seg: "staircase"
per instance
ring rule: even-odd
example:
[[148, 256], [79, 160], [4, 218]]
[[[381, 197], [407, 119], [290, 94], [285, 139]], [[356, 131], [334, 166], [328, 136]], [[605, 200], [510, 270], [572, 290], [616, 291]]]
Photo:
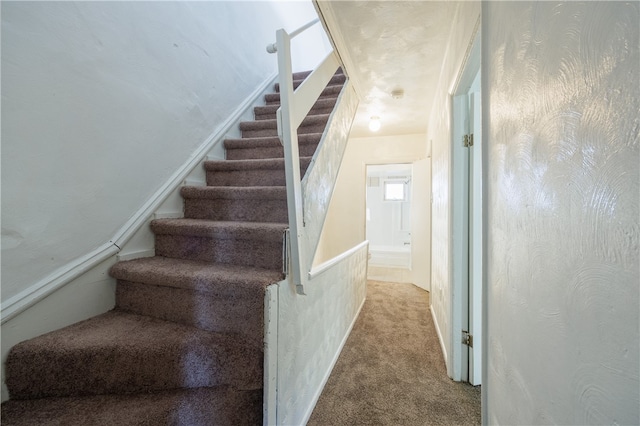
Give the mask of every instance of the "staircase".
[[[255, 121], [241, 123], [242, 139], [224, 140], [227, 160], [205, 162], [207, 187], [186, 186], [180, 189], [184, 202], [184, 219], [156, 219], [150, 224], [155, 236], [155, 256], [116, 263], [109, 272], [117, 280], [115, 309], [106, 313], [21, 343], [12, 348], [6, 362], [6, 382], [12, 399], [2, 404], [2, 425], [254, 425], [263, 423], [263, 399], [264, 299], [266, 287], [283, 279], [282, 238], [287, 225], [287, 212], [283, 152], [277, 133], [275, 113], [280, 103], [277, 84], [275, 93], [265, 95], [266, 106], [255, 107]], [[338, 71], [298, 130], [302, 174], [309, 165], [346, 78]], [[296, 73], [294, 86], [298, 86], [309, 73]]]

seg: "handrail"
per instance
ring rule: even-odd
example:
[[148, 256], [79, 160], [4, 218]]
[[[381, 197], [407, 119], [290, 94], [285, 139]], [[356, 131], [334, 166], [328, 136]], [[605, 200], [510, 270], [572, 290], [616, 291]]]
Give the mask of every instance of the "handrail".
[[286, 243], [287, 250], [291, 264], [291, 268], [287, 268], [286, 272], [290, 273], [298, 294], [304, 294], [304, 287], [310, 278], [308, 269], [310, 266], [304, 241], [305, 228], [297, 129], [339, 66], [338, 60], [332, 51], [295, 91], [293, 87], [293, 74], [291, 60], [291, 39], [317, 23], [320, 19], [315, 19], [289, 34], [283, 29], [276, 30], [276, 43], [267, 46], [267, 52], [278, 54], [278, 64], [280, 95], [280, 106], [276, 113], [278, 134], [284, 149], [285, 172], [288, 210], [289, 230]]
[[298, 29], [289, 34], [290, 39], [294, 38], [299, 34], [303, 32], [307, 29], [319, 22], [319, 18], [316, 18]]
[[[316, 18], [289, 34], [289, 38], [290, 40], [294, 38], [298, 35], [317, 23], [320, 22], [319, 18]], [[266, 49], [268, 53], [276, 53], [277, 51], [277, 43], [278, 42], [267, 45]]]
[[334, 257], [315, 267], [309, 272], [310, 278], [312, 279], [316, 277], [330, 269], [334, 266], [369, 244], [369, 240], [364, 240], [364, 241]]

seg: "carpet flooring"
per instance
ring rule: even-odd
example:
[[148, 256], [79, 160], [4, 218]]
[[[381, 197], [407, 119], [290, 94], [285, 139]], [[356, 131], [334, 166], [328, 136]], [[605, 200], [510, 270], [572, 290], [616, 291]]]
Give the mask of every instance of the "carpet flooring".
[[475, 425], [481, 423], [480, 388], [463, 383], [454, 382], [447, 376], [442, 353], [429, 308], [429, 293], [411, 284], [403, 284], [374, 281], [367, 281], [367, 299], [308, 423], [308, 426], [351, 425]]

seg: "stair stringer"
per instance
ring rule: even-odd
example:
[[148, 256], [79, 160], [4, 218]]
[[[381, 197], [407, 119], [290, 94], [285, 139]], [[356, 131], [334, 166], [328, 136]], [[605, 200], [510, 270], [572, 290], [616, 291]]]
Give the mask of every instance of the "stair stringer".
[[347, 80], [330, 117], [317, 150], [314, 155], [302, 181], [303, 209], [303, 215], [305, 224], [303, 242], [308, 258], [304, 259], [307, 271], [310, 271], [320, 239], [338, 175], [359, 101], [351, 82]]

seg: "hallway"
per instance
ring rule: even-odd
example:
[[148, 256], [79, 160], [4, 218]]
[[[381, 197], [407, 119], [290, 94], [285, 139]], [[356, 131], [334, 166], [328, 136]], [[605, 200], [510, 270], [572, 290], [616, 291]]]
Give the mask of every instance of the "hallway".
[[429, 309], [429, 294], [411, 284], [401, 284], [376, 281], [367, 281], [367, 299], [307, 425], [327, 426], [332, 425], [449, 425], [453, 424], [462, 425], [480, 424], [480, 389], [466, 384], [451, 381], [447, 376], [442, 354]]

